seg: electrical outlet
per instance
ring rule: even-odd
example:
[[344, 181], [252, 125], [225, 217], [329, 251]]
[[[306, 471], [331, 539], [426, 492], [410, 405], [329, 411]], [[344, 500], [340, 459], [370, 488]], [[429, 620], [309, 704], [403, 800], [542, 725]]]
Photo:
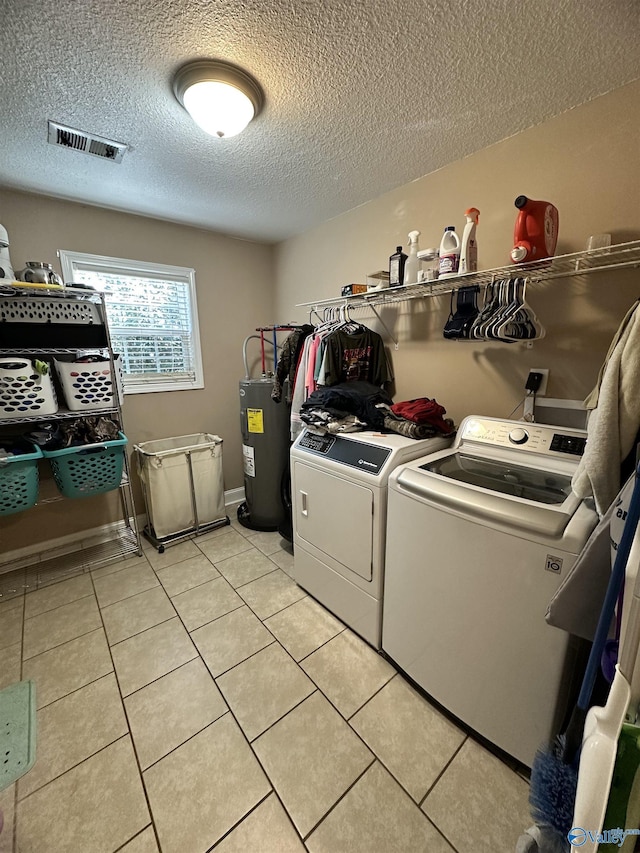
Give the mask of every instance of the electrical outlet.
[[541, 374], [542, 378], [538, 391], [536, 392], [537, 396], [546, 396], [549, 374], [549, 369], [530, 368], [529, 374], [534, 373]]

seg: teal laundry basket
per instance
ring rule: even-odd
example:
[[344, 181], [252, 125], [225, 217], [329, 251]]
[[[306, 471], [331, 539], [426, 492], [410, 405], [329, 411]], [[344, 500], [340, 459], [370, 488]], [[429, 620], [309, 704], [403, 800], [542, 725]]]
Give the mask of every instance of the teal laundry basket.
[[39, 490], [38, 461], [43, 455], [42, 451], [34, 445], [30, 445], [31, 451], [0, 459], [0, 516], [10, 515], [32, 507], [37, 501]]
[[100, 494], [119, 488], [122, 478], [124, 463], [124, 449], [128, 440], [121, 431], [118, 439], [95, 444], [74, 446], [54, 451], [43, 450], [43, 454], [50, 464], [58, 490], [67, 498], [81, 498]]

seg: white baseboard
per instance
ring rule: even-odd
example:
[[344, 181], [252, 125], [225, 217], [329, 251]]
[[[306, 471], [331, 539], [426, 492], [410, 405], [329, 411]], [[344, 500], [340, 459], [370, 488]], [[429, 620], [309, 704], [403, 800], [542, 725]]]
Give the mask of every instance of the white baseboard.
[[[46, 553], [48, 557], [63, 553], [67, 550], [72, 551], [81, 547], [84, 542], [91, 540], [109, 539], [111, 534], [123, 526], [124, 522], [120, 521], [85, 530], [80, 533], [76, 533], [32, 544], [1, 555], [0, 575], [3, 571], [2, 564], [11, 564], [17, 561], [25, 561], [30, 557]], [[228, 515], [230, 509], [235, 507], [245, 499], [244, 488], [236, 488], [224, 492], [225, 506]], [[147, 521], [146, 514], [139, 514], [137, 518], [138, 528], [141, 532]]]
[[229, 508], [230, 507], [239, 504], [245, 500], [245, 492], [243, 487], [238, 488], [225, 491], [225, 507]]

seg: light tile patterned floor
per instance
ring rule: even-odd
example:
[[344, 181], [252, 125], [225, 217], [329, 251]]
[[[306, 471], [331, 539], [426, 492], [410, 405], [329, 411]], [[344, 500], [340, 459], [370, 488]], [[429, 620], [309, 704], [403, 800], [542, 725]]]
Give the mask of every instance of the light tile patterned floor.
[[[248, 530], [235, 523], [158, 553], [146, 543], [144, 556], [68, 577], [41, 589], [0, 599], [0, 687], [26, 677], [36, 681], [38, 708], [37, 765], [15, 785], [0, 794], [6, 829], [0, 836], [0, 853], [285, 853], [509, 853], [529, 823], [526, 782], [515, 770], [487, 751], [418, 694], [390, 664], [290, 580], [293, 558], [279, 535]], [[0, 591], [15, 587], [20, 579], [0, 575]]]

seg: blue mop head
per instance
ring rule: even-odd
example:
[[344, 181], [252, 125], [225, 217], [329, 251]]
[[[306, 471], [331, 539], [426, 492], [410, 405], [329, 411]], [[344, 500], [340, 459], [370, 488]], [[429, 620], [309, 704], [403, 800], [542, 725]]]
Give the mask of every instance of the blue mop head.
[[556, 830], [565, 842], [572, 827], [578, 775], [576, 763], [566, 763], [562, 757], [564, 753], [564, 736], [559, 736], [550, 748], [538, 750], [534, 759], [531, 775], [529, 800], [532, 817], [537, 824], [549, 826]]

